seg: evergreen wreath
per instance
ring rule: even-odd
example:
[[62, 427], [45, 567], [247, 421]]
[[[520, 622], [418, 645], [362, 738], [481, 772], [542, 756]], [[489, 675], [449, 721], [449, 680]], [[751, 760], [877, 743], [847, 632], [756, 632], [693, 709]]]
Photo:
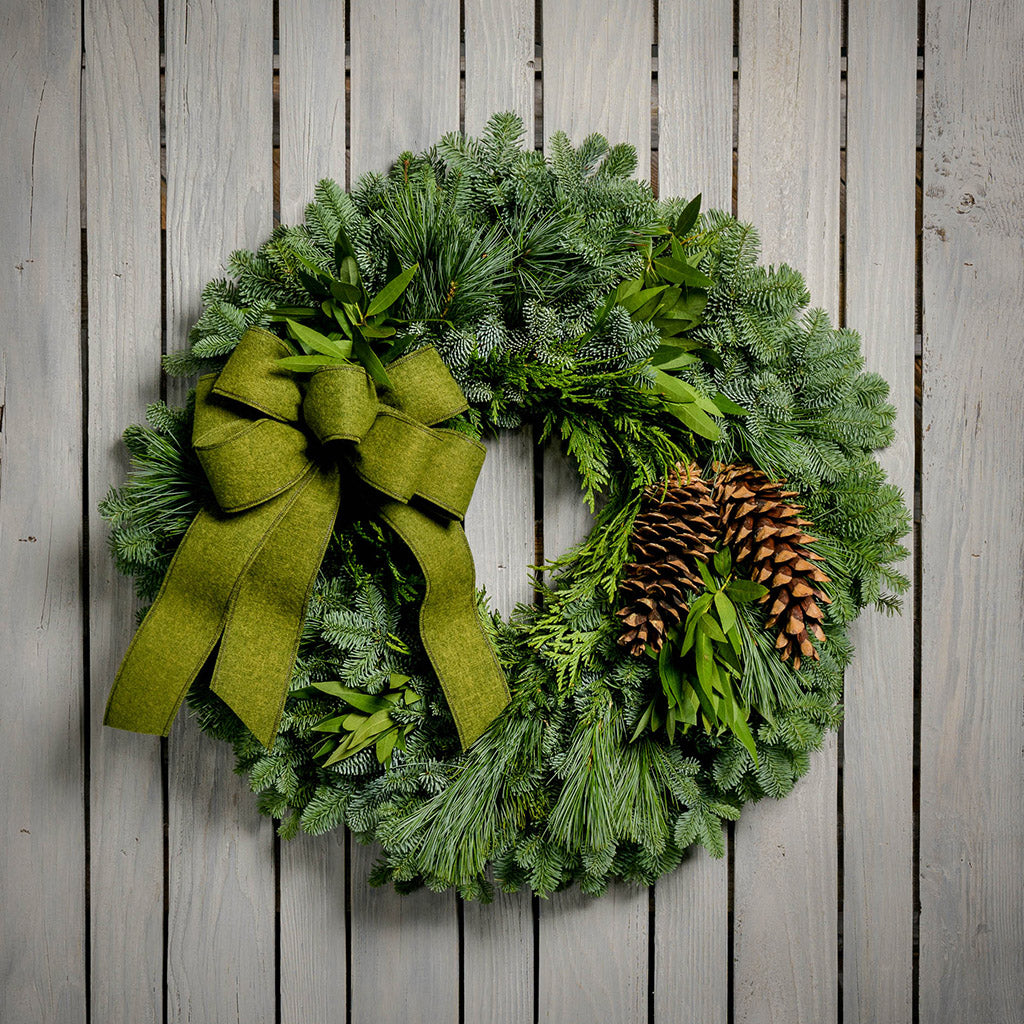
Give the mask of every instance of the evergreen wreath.
[[[371, 880], [407, 892], [423, 884], [481, 900], [526, 886], [543, 896], [572, 884], [599, 895], [614, 878], [647, 884], [676, 866], [692, 843], [723, 855], [723, 821], [736, 819], [744, 802], [787, 794], [842, 713], [843, 670], [853, 654], [846, 628], [866, 605], [893, 612], [909, 582], [898, 569], [910, 520], [902, 497], [871, 455], [894, 437], [886, 381], [863, 368], [858, 336], [812, 308], [802, 275], [787, 266], [761, 267], [757, 231], [723, 212], [699, 213], [699, 200], [655, 199], [648, 185], [633, 179], [636, 151], [592, 134], [577, 149], [559, 132], [547, 157], [523, 147], [520, 118], [499, 113], [478, 140], [451, 133], [422, 155], [403, 153], [388, 174], [364, 174], [348, 194], [332, 181], [320, 181], [302, 226], [277, 228], [260, 250], [233, 253], [227, 279], [210, 282], [187, 350], [166, 357], [166, 371], [181, 376], [221, 369], [247, 330], [270, 330], [295, 351], [284, 363], [301, 380], [318, 367], [356, 361], [377, 381], [398, 356], [434, 345], [470, 403], [447, 427], [476, 439], [529, 423], [539, 442], [560, 443], [580, 472], [581, 497], [595, 514], [590, 536], [536, 576], [536, 600], [503, 619], [479, 606], [484, 628], [510, 683], [511, 704], [465, 752], [416, 628], [425, 580], [408, 550], [360, 502], [343, 503], [307, 606], [290, 688], [275, 742], [268, 751], [207, 685], [195, 684], [186, 698], [204, 732], [233, 744], [238, 769], [286, 838], [344, 827], [384, 848]], [[191, 442], [195, 393], [184, 410], [157, 403], [123, 436], [134, 462], [127, 481], [102, 501], [114, 559], [146, 603], [153, 600], [193, 516], [212, 499]]]

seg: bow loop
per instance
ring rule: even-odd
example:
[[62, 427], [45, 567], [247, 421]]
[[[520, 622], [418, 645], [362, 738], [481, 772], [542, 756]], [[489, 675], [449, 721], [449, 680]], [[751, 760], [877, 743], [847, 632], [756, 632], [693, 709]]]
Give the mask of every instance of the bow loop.
[[391, 386], [382, 393], [382, 401], [404, 412], [411, 418], [430, 427], [454, 417], [469, 408], [466, 398], [437, 351], [434, 347], [427, 346], [396, 360], [387, 367]]
[[353, 458], [353, 465], [360, 477], [376, 489], [395, 500], [407, 504], [417, 499], [427, 504], [435, 515], [462, 521], [464, 517], [485, 457], [484, 445], [453, 431], [429, 428], [385, 406], [361, 444], [357, 445]]
[[299, 384], [290, 372], [279, 367], [277, 360], [292, 354], [291, 350], [276, 336], [265, 330], [251, 329], [246, 332], [217, 376], [212, 392], [221, 397], [231, 399], [274, 419], [295, 424], [298, 420], [303, 397]]
[[346, 453], [359, 476], [382, 494], [404, 503], [418, 499], [443, 518], [463, 519], [484, 459], [485, 449], [479, 443], [454, 432], [435, 428], [433, 424], [452, 418], [467, 407], [465, 398], [435, 349], [423, 348], [388, 365], [392, 386], [379, 394], [363, 368], [353, 365], [325, 368], [314, 373], [306, 390], [302, 410], [306, 425], [321, 442], [348, 441], [354, 444]]
[[193, 447], [219, 506], [224, 512], [233, 513], [254, 507], [269, 500], [294, 484], [308, 468], [307, 440], [304, 434], [293, 426], [264, 416], [249, 418], [244, 412], [211, 400], [215, 377], [211, 375], [200, 379], [196, 389], [196, 407], [193, 434]]

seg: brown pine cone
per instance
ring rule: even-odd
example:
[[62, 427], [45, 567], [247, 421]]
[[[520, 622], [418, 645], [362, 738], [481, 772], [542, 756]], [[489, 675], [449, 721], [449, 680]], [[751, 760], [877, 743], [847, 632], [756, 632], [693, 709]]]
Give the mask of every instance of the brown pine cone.
[[831, 603], [819, 584], [830, 581], [815, 563], [824, 560], [809, 547], [816, 540], [803, 530], [812, 523], [800, 517], [801, 507], [789, 502], [798, 492], [782, 490], [782, 485], [752, 466], [722, 466], [714, 485], [713, 498], [720, 511], [723, 542], [731, 547], [734, 564], [747, 570], [753, 580], [770, 589], [760, 603], [768, 605], [767, 629], [779, 628], [775, 645], [784, 662], [792, 658], [793, 669], [799, 669], [802, 657], [820, 658], [809, 637], [825, 642], [821, 603]]
[[630, 541], [635, 560], [627, 566], [619, 591], [626, 603], [617, 613], [622, 620], [622, 633], [618, 641], [634, 655], [641, 655], [647, 646], [658, 652], [664, 643], [668, 630], [679, 622], [688, 609], [686, 598], [688, 590], [701, 590], [704, 586], [696, 566], [698, 560], [706, 562], [713, 554], [715, 537], [718, 531], [718, 519], [708, 485], [701, 477], [698, 465], [679, 463], [664, 484], [647, 487]]

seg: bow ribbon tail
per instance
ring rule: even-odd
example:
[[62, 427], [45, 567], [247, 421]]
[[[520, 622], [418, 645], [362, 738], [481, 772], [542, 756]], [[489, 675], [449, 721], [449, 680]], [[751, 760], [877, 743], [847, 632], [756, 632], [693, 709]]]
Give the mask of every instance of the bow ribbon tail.
[[475, 573], [471, 550], [461, 524], [455, 521], [441, 523], [400, 502], [386, 502], [381, 506], [380, 515], [414, 553], [426, 580], [426, 593], [420, 609], [420, 631], [423, 645], [439, 679], [464, 749], [468, 748], [487, 728], [510, 701], [509, 689], [503, 672], [482, 628], [475, 600]]
[[290, 489], [238, 516], [201, 510], [177, 549], [157, 597], [126, 652], [109, 698], [104, 721], [108, 726], [166, 736], [187, 692], [220, 640], [211, 686], [267, 748], [272, 744], [288, 689], [306, 604], [337, 514], [339, 498], [338, 472], [311, 467]]
[[231, 708], [268, 750], [274, 742], [291, 679], [309, 598], [337, 517], [340, 498], [340, 479], [337, 467], [313, 469], [292, 489], [297, 492], [259, 545], [232, 596], [210, 687]]

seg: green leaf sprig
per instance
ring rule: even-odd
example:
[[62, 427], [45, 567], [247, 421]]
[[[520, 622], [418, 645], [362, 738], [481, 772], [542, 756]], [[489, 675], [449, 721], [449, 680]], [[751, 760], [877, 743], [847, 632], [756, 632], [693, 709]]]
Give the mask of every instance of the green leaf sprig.
[[394, 748], [404, 750], [407, 737], [418, 724], [407, 714], [394, 715], [396, 711], [415, 712], [419, 707], [422, 698], [410, 685], [410, 676], [392, 672], [387, 690], [375, 695], [351, 688], [336, 680], [318, 681], [296, 693], [305, 697], [320, 697], [325, 694], [343, 701], [354, 710], [325, 718], [312, 726], [313, 731], [330, 735], [314, 752], [314, 756], [327, 758], [321, 763], [326, 767], [353, 756], [368, 747], [374, 746], [378, 762], [383, 765], [389, 763]]
[[686, 382], [670, 375], [662, 369], [654, 368], [655, 387], [665, 398], [665, 408], [676, 417], [691, 431], [713, 441], [718, 440], [720, 436], [720, 429], [712, 417], [721, 418], [724, 413], [715, 400], [711, 399]]
[[664, 725], [670, 742], [674, 742], [676, 728], [681, 726], [683, 731], [699, 726], [709, 733], [733, 732], [757, 763], [756, 747], [748, 722], [752, 709], [745, 707], [737, 692], [736, 684], [742, 676], [742, 650], [736, 605], [756, 602], [768, 592], [764, 586], [749, 580], [733, 577], [731, 551], [725, 546], [714, 555], [714, 574], [704, 562], [697, 562], [706, 591], [694, 600], [681, 627], [672, 633], [657, 656], [662, 693], [648, 704], [633, 733], [632, 740], [636, 740], [646, 731], [656, 732]]
[[[303, 265], [295, 270], [296, 276], [310, 295], [319, 302], [319, 306], [278, 308], [272, 311], [271, 318], [285, 323], [290, 337], [304, 354], [278, 359], [279, 365], [294, 372], [311, 372], [322, 367], [355, 361], [361, 363], [379, 387], [389, 388], [391, 383], [381, 357], [373, 346], [380, 347], [387, 362], [395, 359], [404, 346], [396, 339], [401, 322], [391, 316], [390, 311], [403, 294], [419, 268], [417, 263], [400, 271], [375, 294], [370, 293], [363, 282], [351, 242], [342, 225], [335, 244], [335, 274], [323, 269], [296, 252], [295, 257]], [[330, 325], [324, 333], [295, 319], [325, 318]]]
[[746, 415], [747, 411], [721, 395], [711, 398], [669, 373], [701, 361], [720, 366], [718, 356], [690, 334], [702, 321], [712, 279], [697, 268], [707, 249], [689, 246], [689, 255], [684, 251], [683, 242], [689, 239], [698, 221], [702, 197], [697, 194], [674, 221], [652, 228], [652, 236], [641, 244], [646, 266], [640, 276], [620, 283], [598, 308], [591, 336], [598, 331], [614, 306], [622, 306], [634, 320], [654, 325], [660, 333], [661, 343], [651, 358], [656, 389], [664, 398], [667, 411], [680, 420], [688, 430], [712, 441], [718, 440], [722, 434], [716, 420], [727, 414]]
[[689, 240], [698, 221], [702, 196], [697, 195], [675, 220], [656, 227], [654, 235], [640, 247], [646, 262], [640, 279], [623, 282], [620, 301], [634, 319], [652, 323], [661, 333], [662, 344], [655, 356], [656, 365], [678, 360], [677, 366], [696, 361], [697, 355], [681, 358], [701, 344], [688, 335], [702, 322], [709, 289], [715, 282], [697, 267], [706, 253], [706, 248], [690, 247], [689, 256], [684, 251], [683, 242]]
[[639, 245], [646, 262], [640, 277], [622, 281], [604, 300], [596, 311], [594, 327], [583, 338], [588, 339], [599, 331], [615, 305], [625, 309], [634, 320], [651, 323], [661, 332], [662, 344], [654, 358], [658, 366], [675, 359], [674, 365], [681, 366], [698, 360], [698, 356], [689, 354], [689, 350], [699, 347], [699, 342], [684, 336], [700, 323], [707, 300], [707, 290], [714, 282], [695, 267], [705, 253], [700, 248], [687, 259], [679, 239], [686, 239], [698, 221], [701, 199], [699, 195], [687, 205], [675, 223], [655, 225], [648, 229], [649, 236]]

